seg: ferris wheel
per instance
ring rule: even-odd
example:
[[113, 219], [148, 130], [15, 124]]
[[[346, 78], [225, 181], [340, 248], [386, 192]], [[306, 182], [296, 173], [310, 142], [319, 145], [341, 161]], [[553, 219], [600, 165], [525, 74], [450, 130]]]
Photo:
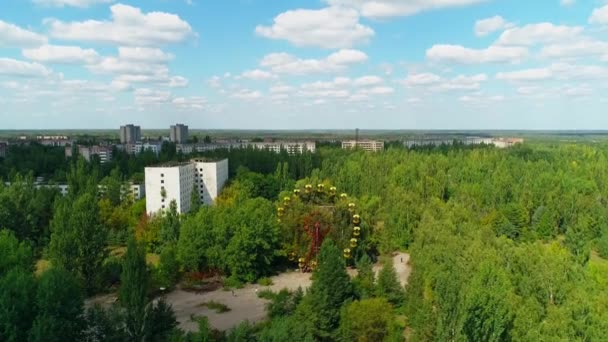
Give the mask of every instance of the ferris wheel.
[[278, 221], [286, 239], [283, 247], [289, 261], [296, 263], [301, 271], [306, 272], [313, 271], [317, 266], [317, 258], [323, 241], [328, 238], [333, 239], [342, 249], [344, 258], [349, 262], [357, 253], [362, 235], [361, 224], [361, 217], [356, 211], [357, 205], [345, 192], [338, 195], [336, 186], [327, 186], [321, 183], [314, 187], [310, 184], [306, 184], [303, 188], [295, 188], [291, 195], [283, 197], [277, 208]]

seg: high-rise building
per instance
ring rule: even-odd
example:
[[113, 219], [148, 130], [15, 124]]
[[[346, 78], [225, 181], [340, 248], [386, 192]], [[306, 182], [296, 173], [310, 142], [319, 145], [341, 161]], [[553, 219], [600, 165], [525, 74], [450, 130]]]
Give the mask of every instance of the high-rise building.
[[86, 146], [78, 145], [76, 146], [65, 146], [65, 158], [73, 157], [74, 150], [87, 161], [91, 161], [91, 157], [97, 155], [101, 163], [106, 163], [112, 160], [112, 146], [102, 145]]
[[176, 202], [178, 213], [190, 212], [193, 195], [197, 196], [200, 202], [207, 205], [211, 205], [218, 195], [228, 179], [228, 160], [214, 161], [196, 159], [189, 162], [181, 163], [172, 163], [145, 168], [146, 210], [151, 215], [167, 210], [172, 200]]
[[5, 158], [7, 154], [8, 148], [8, 143], [6, 142], [0, 142], [0, 158]]
[[170, 141], [179, 144], [183, 144], [187, 142], [188, 140], [188, 126], [186, 125], [181, 124], [178, 124], [170, 126]]
[[132, 124], [127, 124], [129, 125], [121, 126], [120, 129], [120, 140], [122, 144], [133, 144], [141, 140], [141, 130], [140, 126], [136, 126]]

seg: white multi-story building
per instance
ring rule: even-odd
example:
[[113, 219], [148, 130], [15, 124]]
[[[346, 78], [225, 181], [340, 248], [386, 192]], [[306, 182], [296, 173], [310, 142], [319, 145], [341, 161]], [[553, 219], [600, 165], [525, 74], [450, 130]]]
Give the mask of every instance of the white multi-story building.
[[208, 161], [200, 159], [196, 159], [189, 162], [181, 163], [173, 163], [145, 168], [146, 207], [148, 214], [152, 215], [169, 208], [169, 204], [174, 200], [177, 205], [177, 212], [182, 213], [189, 212], [191, 207], [193, 192], [197, 195], [201, 203], [211, 205], [217, 197], [228, 179], [228, 160], [214, 161]]
[[139, 154], [146, 151], [150, 151], [158, 156], [162, 148], [162, 142], [158, 141], [150, 141], [146, 142], [138, 142], [133, 144], [129, 144], [117, 145], [117, 148], [121, 149], [130, 154], [135, 155]]
[[376, 152], [384, 151], [384, 141], [366, 140], [359, 141], [355, 140], [350, 141], [342, 141], [342, 149], [352, 149], [357, 148], [361, 149], [365, 151]]
[[[92, 155], [97, 155], [99, 158], [101, 163], [105, 163], [111, 161], [112, 157], [112, 147], [103, 145], [85, 146], [79, 145], [75, 147], [79, 154], [86, 160], [90, 162]], [[73, 156], [73, 146], [65, 146], [65, 157], [67, 158]]]
[[139, 141], [141, 140], [141, 128], [140, 126], [136, 126], [132, 124], [127, 124], [129, 125], [121, 126], [120, 129], [120, 142], [123, 144], [134, 144]]

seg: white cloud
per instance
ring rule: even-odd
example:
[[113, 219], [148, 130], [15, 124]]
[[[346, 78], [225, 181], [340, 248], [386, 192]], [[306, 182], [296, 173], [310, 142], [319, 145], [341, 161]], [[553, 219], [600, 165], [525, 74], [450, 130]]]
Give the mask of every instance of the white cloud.
[[460, 90], [476, 90], [480, 88], [481, 82], [485, 82], [487, 79], [487, 75], [483, 74], [479, 74], [471, 76], [460, 75], [454, 78], [441, 82], [438, 86], [433, 89], [443, 91]]
[[560, 0], [560, 4], [563, 6], [570, 6], [576, 3], [576, 0]]
[[554, 24], [545, 22], [545, 23], [530, 24], [522, 27], [517, 27], [509, 29], [502, 33], [497, 42], [500, 45], [506, 45], [529, 46], [538, 44], [560, 42], [571, 40], [578, 38], [585, 28], [578, 26], [554, 25]]
[[553, 73], [550, 68], [536, 68], [534, 69], [529, 69], [510, 72], [501, 72], [496, 74], [496, 79], [514, 82], [544, 81], [553, 77]]
[[413, 87], [418, 86], [425, 86], [437, 83], [441, 81], [441, 77], [435, 74], [431, 73], [410, 73], [403, 83], [407, 86]]
[[333, 49], [344, 48], [349, 48], [362, 43], [366, 43], [375, 34], [372, 29], [359, 23], [359, 15], [356, 10], [343, 7], [330, 7], [318, 10], [299, 9], [285, 12], [275, 17], [273, 26], [257, 26], [255, 31], [260, 36], [272, 39], [286, 40], [297, 46], [304, 47], [310, 46]]
[[169, 103], [172, 100], [170, 91], [165, 91], [155, 90], [147, 88], [139, 88], [134, 91], [135, 101], [136, 104], [141, 106], [150, 105], [156, 105]]
[[402, 16], [409, 16], [424, 11], [452, 7], [460, 7], [484, 2], [485, 0], [324, 0], [331, 5], [339, 5], [353, 7], [357, 8], [363, 16], [373, 18], [382, 18]]
[[140, 75], [147, 75], [168, 74], [168, 68], [164, 65], [151, 64], [138, 62], [137, 61], [127, 60], [115, 57], [104, 57], [99, 63], [89, 66], [90, 70], [96, 73], [110, 73], [117, 74]]
[[276, 85], [278, 86], [274, 86], [269, 89], [270, 93], [276, 94], [287, 93], [291, 92], [295, 89], [293, 87], [285, 85]]
[[275, 79], [276, 75], [266, 71], [258, 69], [254, 69], [256, 70], [251, 70], [243, 72], [241, 75], [241, 77], [252, 80], [256, 80], [258, 81]]
[[519, 63], [528, 56], [528, 49], [523, 47], [514, 47], [492, 46], [485, 49], [474, 49], [468, 48], [458, 45], [435, 45], [426, 52], [427, 57], [434, 62], [442, 62], [464, 64], [497, 63]]
[[111, 5], [112, 21], [89, 20], [80, 22], [64, 22], [54, 19], [49, 19], [45, 21], [49, 27], [50, 35], [55, 38], [65, 40], [105, 43], [126, 46], [156, 46], [173, 43], [183, 42], [194, 34], [190, 25], [178, 16], [170, 13], [160, 12], [143, 13], [139, 8], [121, 4]]
[[502, 17], [497, 15], [497, 16], [492, 17], [480, 20], [477, 21], [475, 25], [475, 34], [478, 36], [486, 36], [494, 32], [505, 29], [510, 27], [514, 24], [509, 23]]
[[0, 20], [0, 47], [10, 47], [25, 48], [36, 47], [47, 43], [46, 37], [19, 27], [13, 24]]
[[174, 88], [182, 88], [187, 87], [189, 83], [188, 79], [185, 78], [181, 76], [173, 76], [175, 77], [171, 77], [169, 81], [169, 87]]
[[367, 55], [361, 51], [355, 50], [341, 50], [330, 55], [324, 59], [300, 59], [292, 55], [285, 53], [274, 53], [265, 56], [260, 63], [261, 67], [269, 68], [272, 72], [282, 74], [303, 75], [317, 73], [331, 73], [345, 70], [350, 65], [360, 63], [367, 60]]
[[383, 83], [384, 81], [381, 77], [375, 76], [365, 76], [358, 78], [354, 81], [354, 85], [356, 86], [363, 87], [373, 86], [377, 86]]
[[8, 76], [27, 77], [45, 77], [50, 75], [51, 71], [42, 65], [37, 63], [30, 63], [13, 59], [7, 58], [0, 58], [0, 75]]
[[547, 67], [521, 70], [517, 71], [497, 73], [496, 77], [497, 79], [512, 82], [534, 82], [552, 80], [564, 81], [581, 80], [600, 80], [608, 77], [608, 68], [602, 66], [592, 65], [581, 65], [566, 63], [554, 63]]
[[592, 24], [604, 25], [608, 25], [608, 4], [607, 4], [602, 7], [594, 9], [588, 21]]
[[222, 87], [221, 81], [221, 77], [217, 76], [213, 76], [206, 81], [208, 82], [206, 82], [209, 87], [216, 89], [218, 89]]
[[106, 4], [114, 2], [114, 0], [33, 0], [34, 3], [47, 6], [63, 7], [68, 6], [83, 8], [89, 7], [93, 5], [100, 4]]
[[601, 56], [608, 55], [608, 42], [589, 39], [584, 39], [568, 43], [565, 43], [549, 45], [543, 47], [540, 53], [542, 57], [551, 58], [567, 58], [576, 57]]
[[394, 93], [394, 88], [386, 86], [375, 86], [377, 87], [366, 88], [362, 90], [360, 90], [360, 93], [364, 94], [375, 95], [383, 95], [390, 94]]
[[234, 99], [235, 98], [243, 100], [253, 100], [261, 98], [263, 96], [261, 92], [247, 89], [243, 89], [231, 95]]
[[34, 49], [24, 49], [22, 52], [23, 56], [31, 60], [43, 63], [74, 64], [92, 64], [97, 62], [100, 58], [99, 54], [94, 49], [85, 49], [75, 46], [44, 45]]
[[120, 59], [125, 60], [137, 62], [150, 63], [166, 63], [173, 59], [173, 55], [166, 53], [160, 49], [156, 48], [138, 47], [119, 47], [118, 50]]
[[201, 97], [179, 97], [173, 99], [172, 102], [175, 105], [179, 108], [186, 109], [204, 109], [205, 107], [206, 102], [207, 102], [205, 98]]

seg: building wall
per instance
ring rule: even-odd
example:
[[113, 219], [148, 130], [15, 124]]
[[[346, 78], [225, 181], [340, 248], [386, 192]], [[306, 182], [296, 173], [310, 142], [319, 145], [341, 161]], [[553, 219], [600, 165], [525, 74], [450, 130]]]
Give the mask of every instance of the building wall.
[[384, 141], [377, 141], [369, 140], [357, 141], [354, 140], [350, 141], [342, 141], [342, 149], [350, 149], [359, 148], [365, 151], [375, 152], [384, 151]]
[[122, 144], [133, 144], [141, 140], [141, 127], [139, 126], [135, 126], [131, 124], [127, 124], [129, 125], [121, 126], [120, 129], [120, 140]]
[[170, 126], [170, 141], [180, 144], [185, 144], [188, 140], [188, 126], [186, 125], [181, 124], [178, 124]]
[[[211, 205], [217, 197], [228, 179], [228, 159], [217, 162], [205, 162], [201, 160], [195, 160], [189, 163], [174, 166], [160, 167], [149, 167], [145, 168], [145, 178], [146, 206], [148, 214], [152, 215], [162, 210], [167, 210], [172, 200], [176, 201], [178, 212], [183, 213], [189, 212], [191, 208], [191, 201], [192, 191], [196, 191], [202, 204]], [[164, 187], [167, 196], [163, 199], [161, 195], [161, 191]]]

